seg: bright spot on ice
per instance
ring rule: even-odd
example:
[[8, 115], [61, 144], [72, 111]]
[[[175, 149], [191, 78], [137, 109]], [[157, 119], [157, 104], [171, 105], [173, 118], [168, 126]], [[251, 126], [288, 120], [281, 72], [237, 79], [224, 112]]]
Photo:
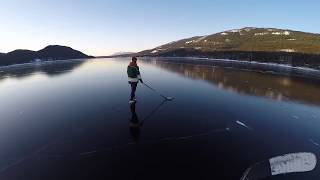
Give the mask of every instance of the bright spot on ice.
[[240, 121], [237, 120], [236, 123], [239, 124], [239, 125], [244, 127], [250, 130], [252, 130], [252, 128], [248, 126], [244, 123]]

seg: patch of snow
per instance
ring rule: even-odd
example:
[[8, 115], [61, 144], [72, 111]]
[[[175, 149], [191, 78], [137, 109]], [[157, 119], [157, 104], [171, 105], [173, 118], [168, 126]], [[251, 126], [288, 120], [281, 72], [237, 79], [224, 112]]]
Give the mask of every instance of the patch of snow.
[[198, 50], [203, 48], [201, 47], [196, 47], [193, 49], [197, 49]]
[[156, 53], [161, 51], [168, 50], [165, 48], [157, 48], [150, 53]]
[[280, 49], [281, 52], [295, 52], [295, 50], [293, 49]]
[[286, 39], [289, 41], [295, 41], [297, 39]]
[[315, 168], [317, 163], [317, 159], [315, 155], [312, 153], [301, 152], [301, 153], [286, 154], [286, 155], [276, 157], [269, 159], [270, 166], [272, 175], [284, 174], [296, 172], [304, 172], [311, 171]]
[[225, 42], [231, 42], [231, 40], [230, 39], [226, 39]]
[[281, 32], [272, 32], [273, 35], [281, 35]]
[[289, 31], [285, 31], [281, 32], [277, 31], [279, 32], [272, 32], [273, 35], [283, 35], [287, 36], [291, 34]]
[[195, 42], [192, 40], [190, 41], [185, 42], [185, 44], [189, 44]]
[[238, 33], [236, 32], [241, 32], [241, 29], [232, 29], [234, 30], [230, 30], [227, 32]]
[[257, 36], [261, 36], [269, 34], [269, 32], [262, 32], [260, 33], [256, 33], [253, 35]]
[[178, 41], [174, 41], [167, 43], [167, 45], [173, 44], [177, 42]]
[[199, 38], [196, 40], [195, 41], [195, 42], [199, 42], [207, 38], [209, 36], [207, 35], [205, 36], [203, 36]]
[[225, 32], [224, 32], [223, 32], [220, 34], [224, 36], [229, 34]]
[[257, 28], [249, 27], [248, 28], [244, 28], [244, 31], [249, 32], [251, 30], [253, 30]]
[[158, 52], [158, 50], [154, 50], [150, 53], [154, 53], [153, 54]]
[[284, 31], [283, 34], [287, 36], [291, 34], [289, 31]]
[[204, 42], [207, 42], [207, 40], [204, 40]]

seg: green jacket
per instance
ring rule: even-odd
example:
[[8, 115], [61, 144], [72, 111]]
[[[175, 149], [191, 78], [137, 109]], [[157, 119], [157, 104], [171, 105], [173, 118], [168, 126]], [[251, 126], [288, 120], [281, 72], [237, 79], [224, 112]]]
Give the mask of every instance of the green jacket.
[[127, 67], [127, 71], [128, 79], [130, 82], [138, 82], [141, 77], [140, 73], [139, 68], [138, 66], [134, 66], [130, 65]]

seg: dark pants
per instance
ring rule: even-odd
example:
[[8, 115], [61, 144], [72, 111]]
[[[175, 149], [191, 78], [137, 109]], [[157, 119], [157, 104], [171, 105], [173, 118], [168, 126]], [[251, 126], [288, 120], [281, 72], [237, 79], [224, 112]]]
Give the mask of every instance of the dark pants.
[[131, 96], [130, 100], [133, 100], [134, 99], [137, 86], [138, 82], [129, 82], [129, 83], [131, 86]]

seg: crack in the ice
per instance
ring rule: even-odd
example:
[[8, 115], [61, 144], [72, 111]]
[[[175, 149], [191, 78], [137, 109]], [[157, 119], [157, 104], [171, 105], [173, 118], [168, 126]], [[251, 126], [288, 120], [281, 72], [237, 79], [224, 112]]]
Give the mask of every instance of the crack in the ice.
[[320, 144], [312, 139], [309, 139], [310, 142], [314, 145], [318, 147], [320, 147]]
[[[96, 154], [99, 153], [110, 151], [118, 150], [126, 148], [130, 146], [140, 144], [136, 142], [131, 142], [124, 144], [120, 145], [116, 145], [111, 147], [104, 148], [88, 151], [75, 154], [71, 155], [47, 155], [43, 157], [52, 158], [59, 158], [82, 157], [88, 157]], [[228, 132], [230, 131], [230, 128], [226, 127], [228, 128], [221, 129], [217, 129], [202, 133], [187, 136], [173, 137], [167, 137], [161, 138], [158, 140], [154, 140], [144, 141], [143, 144], [157, 143], [161, 142], [174, 141], [189, 140], [193, 138], [204, 136], [208, 136], [208, 135], [217, 133]]]

